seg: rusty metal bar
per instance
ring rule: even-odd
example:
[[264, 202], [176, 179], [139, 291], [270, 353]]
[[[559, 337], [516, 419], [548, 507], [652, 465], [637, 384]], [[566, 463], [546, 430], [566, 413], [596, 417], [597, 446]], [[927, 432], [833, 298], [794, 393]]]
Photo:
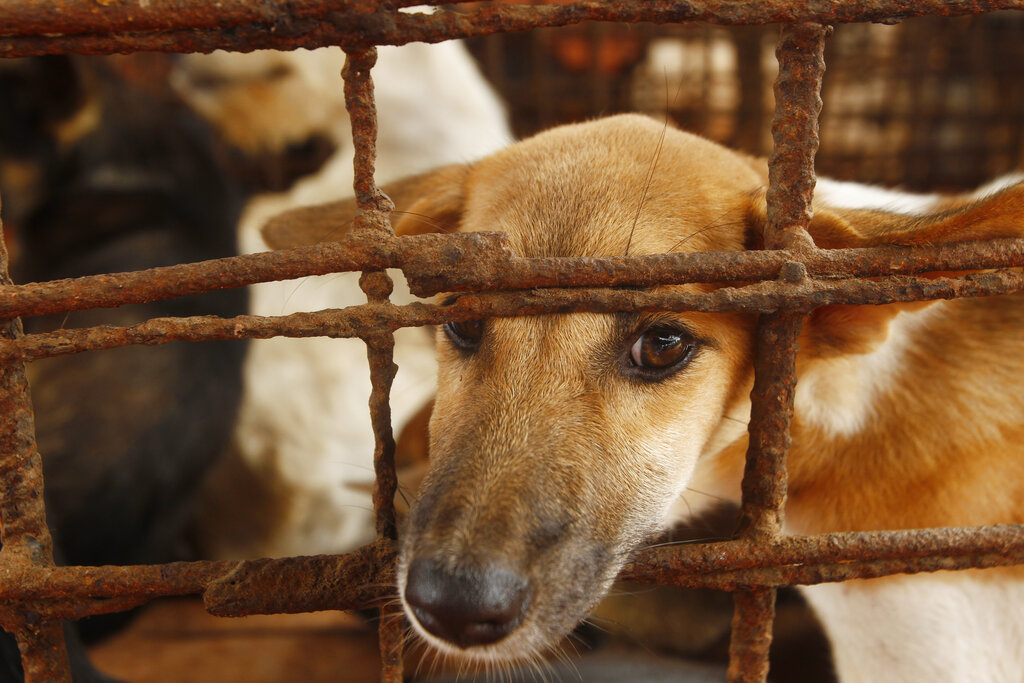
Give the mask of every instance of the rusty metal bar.
[[[823, 57], [827, 28], [816, 23], [783, 26], [776, 54], [780, 70], [774, 88], [776, 103], [772, 126], [774, 145], [769, 160], [769, 186], [767, 190], [767, 219], [763, 238], [766, 249], [788, 249], [796, 254], [817, 250], [807, 231], [812, 214], [811, 200], [815, 183], [814, 157], [818, 147], [818, 117], [821, 107], [820, 89], [825, 67]], [[783, 511], [787, 490], [786, 454], [789, 448], [796, 375], [796, 353], [805, 310], [791, 309], [777, 313], [760, 315], [756, 331], [751, 415], [749, 425], [749, 444], [742, 481], [741, 536], [753, 543], [772, 543], [782, 532]], [[776, 591], [772, 588], [735, 593], [728, 675], [729, 683], [751, 683], [767, 681]], [[781, 272], [784, 279], [800, 282], [806, 269], [801, 263], [792, 263]]]
[[328, 609], [337, 610], [372, 606], [394, 595], [394, 543], [388, 539], [381, 539], [345, 555], [328, 555], [292, 558], [251, 560], [240, 562], [232, 572], [209, 583], [203, 594], [204, 604], [211, 614], [234, 617], [259, 613], [296, 613]]
[[[382, 539], [345, 555], [235, 561], [179, 563], [155, 566], [113, 567], [26, 567], [16, 572], [0, 574], [0, 599], [14, 607], [23, 603], [45, 618], [74, 618], [113, 611], [111, 606], [136, 605], [159, 597], [202, 593], [209, 612], [222, 616], [342, 609], [379, 604], [393, 598], [395, 543]], [[666, 545], [642, 550], [621, 572], [620, 579], [637, 582], [736, 590], [870, 578], [892, 574], [1003, 566], [1024, 563], [1024, 525], [999, 525], [995, 526], [823, 534], [816, 536], [783, 536], [771, 544], [741, 540], [701, 544]], [[127, 604], [114, 602], [129, 597]]]
[[[543, 258], [531, 259], [493, 254], [480, 249], [482, 259], [471, 263], [460, 263], [457, 271], [440, 276], [436, 270], [428, 270], [434, 263], [432, 254], [426, 257], [425, 265], [403, 260], [400, 265], [408, 279], [412, 292], [418, 296], [430, 296], [443, 292], [521, 289], [545, 287], [618, 286], [647, 287], [698, 282], [747, 282], [773, 279], [779, 276], [793, 257], [776, 251], [712, 252], [662, 254], [617, 258]], [[811, 278], [823, 280], [943, 271], [970, 270], [1024, 266], [1024, 240], [1001, 239], [982, 242], [954, 243], [909, 248], [892, 246], [864, 249], [816, 250], [801, 253], [799, 258]]]
[[0, 18], [4, 34], [0, 39], [0, 57], [66, 53], [108, 54], [139, 51], [208, 52], [217, 49], [239, 50], [312, 48], [333, 45], [357, 48], [375, 45], [398, 45], [413, 42], [431, 42], [595, 21], [674, 23], [698, 21], [725, 25], [818, 22], [822, 23], [887, 22], [923, 15], [959, 16], [1024, 7], [1020, 0], [825, 0], [813, 4], [771, 0], [743, 4], [722, 0], [621, 0], [615, 3], [591, 0], [551, 5], [489, 5], [469, 12], [438, 9], [433, 15], [409, 14], [382, 0], [353, 0], [342, 7], [331, 1], [319, 8], [309, 1], [253, 4], [242, 0], [217, 4], [226, 19], [210, 26], [216, 15], [202, 0], [152, 0], [147, 6], [99, 8], [90, 0], [67, 0], [41, 20], [32, 17], [32, 0], [10, 0]]
[[[366, 269], [402, 268], [415, 295], [427, 297], [443, 292], [592, 286], [627, 286], [642, 287], [699, 282], [746, 282], [777, 278], [792, 256], [775, 251], [677, 253], [614, 258], [520, 258], [510, 252], [503, 233], [426, 234], [384, 240], [374, 231], [346, 236], [342, 241], [124, 273], [89, 276], [41, 283], [0, 285], [0, 317], [35, 316], [152, 301], [263, 282]], [[833, 279], [1024, 266], [1024, 239], [997, 240], [910, 247], [889, 246], [865, 249], [817, 250], [799, 256], [811, 279]]]
[[781, 533], [783, 510], [787, 490], [786, 455], [790, 445], [790, 424], [793, 413], [793, 398], [796, 381], [795, 371], [797, 344], [802, 326], [803, 313], [798, 310], [760, 316], [755, 334], [754, 384], [751, 394], [752, 405], [749, 426], [750, 439], [742, 482], [742, 506], [740, 520], [741, 534], [755, 543], [771, 542]]
[[824, 42], [829, 29], [819, 24], [800, 24], [783, 27], [775, 55], [779, 64], [779, 73], [774, 85], [775, 109], [772, 125], [773, 149], [769, 158], [769, 185], [767, 191], [767, 224], [765, 228], [765, 246], [770, 249], [813, 249], [814, 245], [806, 230], [812, 214], [811, 199], [816, 182], [813, 160], [819, 147], [818, 120], [822, 105], [820, 94], [824, 70]]
[[775, 588], [760, 588], [749, 590], [741, 590], [734, 593], [734, 612], [729, 651], [729, 664], [727, 670], [727, 682], [732, 683], [759, 683], [767, 680], [769, 651], [772, 639], [772, 627], [774, 619], [776, 592]]
[[518, 292], [494, 292], [462, 294], [449, 304], [414, 303], [402, 306], [385, 303], [359, 305], [340, 309], [273, 317], [241, 316], [226, 319], [212, 316], [154, 319], [128, 327], [100, 326], [35, 334], [12, 340], [0, 340], [0, 360], [14, 358], [25, 360], [133, 345], [153, 345], [177, 341], [197, 341], [250, 338], [331, 336], [336, 337], [363, 337], [378, 331], [484, 318], [584, 311], [598, 312], [635, 311], [689, 311], [720, 312], [741, 310], [763, 314], [785, 309], [805, 310], [831, 304], [858, 305], [998, 295], [1024, 290], [1024, 273], [1012, 270], [997, 270], [946, 278], [894, 277], [871, 281], [854, 279], [822, 282], [798, 282], [772, 281], [702, 293], [671, 291], [642, 291], [615, 289], [549, 289]]
[[23, 624], [15, 633], [21, 659], [25, 683], [49, 683], [60, 682], [71, 683], [71, 677], [62, 627], [59, 621], [49, 621], [35, 622], [32, 613], [27, 613]]
[[[43, 495], [43, 479], [41, 458], [36, 445], [33, 413], [24, 361], [9, 359], [0, 364], [0, 481], [4, 481], [4, 489], [0, 499], [0, 537], [2, 541], [0, 564], [8, 573], [23, 567], [46, 568], [54, 565], [52, 539], [46, 523]], [[33, 612], [20, 613], [5, 606], [0, 612], [0, 624], [15, 634], [21, 656], [25, 680], [29, 683], [37, 681], [70, 681], [68, 659], [60, 622], [45, 619]], [[0, 339], [14, 340], [23, 336], [22, 323], [17, 317], [0, 322]], [[9, 259], [0, 224], [0, 283], [11, 284], [8, 267]]]
[[[448, 292], [549, 287], [650, 286], [704, 282], [748, 282], [777, 278], [792, 256], [774, 251], [676, 253], [613, 258], [520, 258], [509, 251], [504, 233], [427, 234], [388, 239], [373, 231], [349, 235], [337, 242], [128, 272], [26, 284], [0, 284], [0, 317], [44, 315], [146, 302], [270, 281], [368, 269], [402, 268], [415, 295], [426, 297]], [[1024, 239], [997, 239], [983, 242], [967, 242], [911, 247], [886, 246], [863, 249], [814, 250], [799, 257], [811, 279], [833, 279], [1024, 266]], [[320, 215], [322, 210], [303, 210]]]
[[381, 683], [400, 683], [404, 682], [403, 671], [403, 659], [404, 635], [407, 628], [403, 611], [397, 600], [392, 600], [380, 608], [379, 644], [382, 666]]
[[[354, 189], [359, 211], [355, 219], [355, 227], [358, 233], [376, 233], [389, 237], [395, 236], [388, 216], [395, 206], [376, 185], [373, 174], [376, 155], [377, 120], [371, 72], [377, 60], [376, 47], [365, 50], [346, 51], [346, 60], [342, 73], [346, 106], [350, 115], [355, 149], [354, 168]], [[398, 369], [394, 361], [395, 340], [391, 328], [362, 336], [366, 344], [372, 390], [369, 402], [371, 424], [375, 436], [374, 461], [375, 478], [372, 497], [376, 518], [376, 530], [379, 539], [397, 539], [398, 534], [394, 503], [397, 486], [397, 476], [394, 457], [396, 445], [391, 424], [390, 391]], [[404, 626], [402, 613], [394, 604], [381, 607], [378, 633], [382, 664], [381, 680], [386, 683], [401, 683], [403, 676], [402, 654]], [[370, 306], [388, 304], [393, 288], [391, 277], [381, 270], [365, 270], [358, 281]]]
[[757, 569], [724, 571], [698, 576], [682, 574], [665, 583], [685, 587], [732, 591], [837, 582], [853, 579], [877, 578], [897, 574], [908, 574], [950, 570], [983, 569], [1024, 564], [1024, 553], [975, 555], [950, 557], [941, 551], [934, 556], [911, 561], [899, 559], [873, 560], [862, 560], [832, 564], [798, 565]]
[[877, 560], [906, 561], [913, 571], [926, 571], [945, 568], [919, 561], [943, 554], [948, 558], [968, 560], [987, 555], [1010, 558], [1024, 553], [1024, 525], [994, 525], [983, 527], [953, 527], [907, 530], [831, 533], [812, 536], [782, 536], [772, 543], [763, 543], [746, 539], [701, 544], [663, 545], [643, 550], [623, 571], [622, 578], [629, 580], [670, 583], [674, 574], [700, 576], [730, 571], [757, 570], [773, 567], [818, 565], [823, 566], [841, 565]]
[[[347, 53], [343, 73], [346, 105], [351, 118], [355, 148], [354, 188], [360, 213], [354, 221], [358, 233], [374, 232], [394, 236], [388, 215], [394, 207], [392, 202], [376, 185], [373, 178], [377, 131], [376, 111], [373, 98], [372, 68], [376, 61], [376, 49]], [[375, 437], [374, 465], [376, 474], [373, 496], [378, 537], [397, 539], [393, 501], [397, 486], [394, 459], [395, 441], [392, 433], [389, 394], [397, 369], [393, 361], [394, 340], [392, 330], [375, 326], [367, 329], [362, 337], [367, 346], [372, 388], [370, 400], [371, 420]], [[381, 270], [365, 270], [360, 279], [360, 286], [366, 295], [369, 306], [387, 304], [393, 288], [393, 281]]]

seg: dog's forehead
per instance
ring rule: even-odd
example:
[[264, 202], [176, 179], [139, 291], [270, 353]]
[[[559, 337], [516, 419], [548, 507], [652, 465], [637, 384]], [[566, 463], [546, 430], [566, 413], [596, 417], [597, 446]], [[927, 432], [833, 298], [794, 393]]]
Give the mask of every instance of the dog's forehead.
[[641, 116], [626, 115], [553, 129], [517, 144], [476, 164], [469, 182], [462, 229], [507, 231], [513, 249], [522, 256], [620, 256], [629, 248], [629, 254], [655, 253], [677, 249], [694, 250], [742, 248], [742, 219], [748, 199], [761, 182], [758, 175], [744, 158], [714, 143]]

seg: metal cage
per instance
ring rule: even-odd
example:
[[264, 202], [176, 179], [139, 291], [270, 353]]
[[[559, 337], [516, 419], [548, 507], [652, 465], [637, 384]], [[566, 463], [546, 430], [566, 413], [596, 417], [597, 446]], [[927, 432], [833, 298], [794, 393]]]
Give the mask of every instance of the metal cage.
[[[735, 600], [729, 681], [764, 681], [776, 587], [907, 573], [1024, 563], [1024, 529], [1020, 525], [836, 534], [798, 538], [780, 533], [786, 490], [785, 459], [794, 385], [795, 342], [804, 315], [818, 306], [837, 303], [883, 303], [1010, 293], [1024, 286], [1024, 240], [930, 247], [819, 251], [806, 234], [814, 172], [827, 25], [854, 22], [893, 22], [910, 16], [976, 14], [1024, 7], [1019, 0], [872, 0], [816, 3], [623, 0], [609, 3], [584, 0], [535, 5], [450, 1], [431, 16], [400, 11], [424, 0], [275, 0], [271, 2], [180, 0], [96, 4], [85, 0], [40, 5], [30, 0], [9, 0], [0, 7], [0, 56], [151, 51], [182, 52], [341, 45], [347, 54], [344, 82], [357, 152], [355, 191], [363, 213], [353, 234], [342, 242], [135, 272], [15, 286], [5, 274], [0, 294], [4, 328], [0, 349], [0, 461], [3, 549], [0, 558], [0, 623], [18, 637], [27, 681], [71, 680], [59, 620], [124, 610], [162, 596], [202, 594], [209, 612], [222, 616], [351, 608], [376, 604], [394, 570], [396, 527], [392, 502], [396, 485], [388, 403], [394, 329], [447, 321], [564, 311], [681, 310], [743, 310], [759, 314], [749, 453], [743, 483], [743, 533], [733, 541], [646, 549], [633, 559], [621, 575], [634, 581], [734, 590]], [[766, 251], [592, 259], [523, 259], [510, 256], [496, 234], [428, 235], [395, 239], [386, 217], [391, 205], [373, 182], [375, 112], [371, 76], [377, 45], [431, 42], [592, 21], [780, 25]], [[370, 402], [375, 435], [377, 542], [345, 555], [128, 567], [55, 567], [44, 515], [41, 472], [24, 363], [47, 356], [177, 340], [260, 338], [280, 335], [358, 337], [368, 344], [373, 392]], [[114, 306], [275, 280], [340, 271], [361, 271], [368, 303], [341, 310], [268, 317], [162, 319], [117, 329], [89, 328], [23, 336], [19, 317]], [[401, 681], [403, 627], [400, 616], [387, 606], [379, 629], [384, 681]], [[402, 268], [416, 295], [469, 291], [449, 305], [393, 306], [385, 268]], [[720, 281], [745, 283], [729, 293], [685, 294], [616, 289], [611, 286]], [[917, 276], [924, 271], [981, 270], [985, 272], [934, 279]]]

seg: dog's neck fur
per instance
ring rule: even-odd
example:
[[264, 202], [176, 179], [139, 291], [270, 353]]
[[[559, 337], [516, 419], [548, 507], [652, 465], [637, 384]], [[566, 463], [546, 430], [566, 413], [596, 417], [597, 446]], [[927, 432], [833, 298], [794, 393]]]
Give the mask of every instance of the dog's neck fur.
[[[1024, 361], [1019, 352], [1019, 340], [1024, 337], [1024, 307], [1007, 305], [994, 297], [937, 302], [918, 310], [900, 312], [892, 321], [887, 339], [864, 355], [799, 359], [791, 449], [788, 456], [789, 491], [786, 509], [786, 530], [795, 533], [1015, 523], [1024, 522], [1024, 511], [1017, 503], [1024, 492], [1024, 462], [1017, 453], [1024, 437], [1024, 426], [1019, 421], [1024, 399], [1006, 379], [1024, 374]], [[748, 440], [743, 436], [700, 463], [691, 489], [736, 499]], [[745, 395], [733, 412], [744, 411]], [[946, 372], [935, 372], [937, 358]]]

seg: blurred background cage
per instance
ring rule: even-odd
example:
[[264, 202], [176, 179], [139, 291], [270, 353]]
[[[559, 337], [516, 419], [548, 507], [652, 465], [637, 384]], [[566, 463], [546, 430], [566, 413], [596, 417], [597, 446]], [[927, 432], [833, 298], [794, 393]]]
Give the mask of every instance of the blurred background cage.
[[[826, 43], [818, 173], [835, 178], [923, 191], [968, 189], [1024, 165], [1024, 85], [1020, 70], [1024, 60], [1024, 17], [1019, 12], [1003, 11], [975, 17], [917, 17], [892, 24], [841, 24]], [[758, 156], [767, 156], [771, 149], [770, 124], [774, 106], [772, 87], [778, 68], [774, 54], [779, 29], [773, 26], [730, 27], [701, 24], [672, 25], [589, 23], [584, 25], [471, 39], [470, 46], [486, 74], [508, 102], [514, 131], [522, 137], [555, 125], [601, 115], [633, 111], [668, 117], [678, 126]]]

